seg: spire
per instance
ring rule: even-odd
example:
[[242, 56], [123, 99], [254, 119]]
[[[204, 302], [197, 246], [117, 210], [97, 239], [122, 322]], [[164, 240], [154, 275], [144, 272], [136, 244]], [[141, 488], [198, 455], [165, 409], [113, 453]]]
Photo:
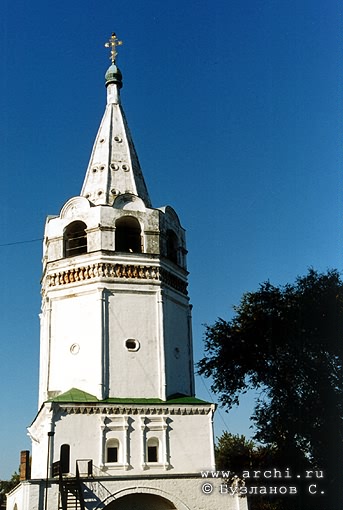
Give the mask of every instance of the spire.
[[133, 142], [120, 101], [120, 89], [122, 85], [122, 75], [116, 64], [117, 47], [123, 44], [113, 32], [109, 41], [105, 43], [105, 47], [111, 48], [110, 56], [111, 64], [105, 75], [105, 82], [107, 90], [107, 105], [95, 140], [82, 189], [80, 194], [96, 205], [113, 205], [114, 201], [118, 195], [130, 193], [141, 198], [147, 207], [151, 206], [150, 200]]

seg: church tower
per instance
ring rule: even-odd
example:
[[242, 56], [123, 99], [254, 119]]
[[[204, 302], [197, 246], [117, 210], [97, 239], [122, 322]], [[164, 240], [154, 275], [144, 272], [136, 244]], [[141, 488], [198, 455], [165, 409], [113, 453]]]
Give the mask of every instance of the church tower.
[[164, 401], [174, 395], [194, 396], [190, 309], [187, 286], [185, 233], [175, 212], [171, 207], [156, 209], [152, 207], [134, 146], [120, 102], [121, 74], [113, 61], [105, 76], [107, 91], [107, 105], [93, 148], [80, 196], [70, 199], [63, 207], [59, 216], [48, 218], [45, 228], [42, 291], [43, 300], [41, 322], [40, 404], [73, 388], [94, 395], [100, 400], [111, 398], [157, 398]]
[[174, 508], [181, 510], [246, 508], [237, 498], [219, 495], [219, 489], [209, 496], [202, 489], [201, 471], [214, 469], [213, 419], [214, 405], [195, 398], [192, 353], [191, 308], [187, 291], [186, 241], [185, 232], [175, 211], [169, 206], [154, 208], [151, 202], [121, 103], [122, 75], [116, 64], [116, 47], [121, 43], [114, 33], [107, 44], [111, 51], [111, 64], [105, 75], [107, 104], [94, 144], [80, 195], [72, 198], [64, 204], [58, 216], [48, 216], [45, 227], [43, 258], [39, 394], [39, 411], [28, 431], [32, 441], [32, 476], [9, 496], [9, 509], [47, 508], [116, 509], [157, 509]]

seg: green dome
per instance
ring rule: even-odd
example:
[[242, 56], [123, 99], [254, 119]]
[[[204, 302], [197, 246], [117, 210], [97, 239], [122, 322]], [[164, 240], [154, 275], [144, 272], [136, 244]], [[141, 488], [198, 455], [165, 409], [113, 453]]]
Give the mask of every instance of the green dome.
[[112, 64], [108, 69], [105, 75], [105, 81], [107, 86], [110, 83], [114, 83], [118, 84], [118, 87], [121, 88], [122, 86], [122, 75], [118, 67], [114, 64]]

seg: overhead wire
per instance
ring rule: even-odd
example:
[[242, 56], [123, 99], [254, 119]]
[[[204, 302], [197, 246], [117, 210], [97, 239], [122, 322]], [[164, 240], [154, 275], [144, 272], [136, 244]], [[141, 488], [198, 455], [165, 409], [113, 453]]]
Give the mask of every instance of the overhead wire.
[[36, 239], [21, 241], [16, 241], [8, 243], [4, 243], [0, 244], [0, 247], [13, 246], [13, 245], [26, 244], [41, 241], [43, 241], [43, 238], [38, 238], [40, 239]]
[[[202, 382], [202, 383], [204, 386], [206, 391], [209, 396], [212, 403], [215, 403], [214, 400], [213, 396], [205, 383], [204, 379], [203, 378], [200, 374], [197, 374], [197, 375]], [[229, 430], [229, 427], [225, 420], [223, 415], [219, 406], [218, 405], [216, 412], [219, 416], [226, 430]]]
[[[36, 239], [27, 240], [19, 241], [15, 241], [7, 243], [2, 243], [1, 242], [0, 247], [14, 246], [16, 245], [27, 244], [36, 242], [40, 242], [44, 240], [43, 238], [38, 238]], [[213, 396], [209, 390], [203, 378], [200, 374], [197, 374], [197, 375], [201, 381], [206, 391], [209, 396], [211, 402], [215, 404]], [[220, 408], [218, 406], [217, 412], [224, 426], [227, 430], [229, 429], [228, 425], [225, 420], [222, 413]]]

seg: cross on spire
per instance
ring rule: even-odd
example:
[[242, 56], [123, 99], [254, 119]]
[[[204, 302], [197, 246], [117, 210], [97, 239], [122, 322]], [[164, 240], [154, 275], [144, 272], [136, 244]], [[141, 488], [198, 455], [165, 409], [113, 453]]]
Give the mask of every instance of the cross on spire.
[[122, 45], [123, 43], [120, 39], [119, 41], [115, 33], [112, 33], [112, 34], [109, 40], [105, 43], [105, 47], [107, 48], [111, 48], [111, 52], [110, 57], [109, 57], [113, 65], [115, 62], [115, 61], [117, 54], [116, 47]]

